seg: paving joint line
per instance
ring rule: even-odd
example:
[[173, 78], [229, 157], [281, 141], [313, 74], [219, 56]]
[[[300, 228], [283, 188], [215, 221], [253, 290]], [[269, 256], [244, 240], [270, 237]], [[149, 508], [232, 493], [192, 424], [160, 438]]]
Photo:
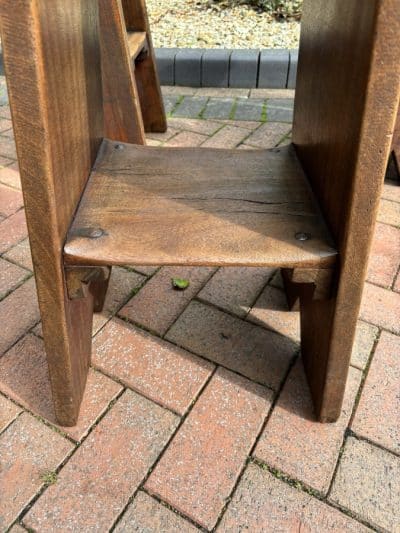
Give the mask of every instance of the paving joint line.
[[142, 480], [129, 499], [126, 505], [118, 516], [110, 529], [110, 533], [112, 533], [117, 525], [120, 521], [129, 506], [135, 498], [139, 490], [143, 490], [144, 486], [152, 473], [159, 463], [175, 437], [193, 409], [201, 395], [209, 384], [216, 373], [218, 368], [217, 364], [203, 384], [197, 394], [192, 401], [187, 410], [184, 414], [178, 417], [179, 421], [176, 428], [171, 434], [165, 445], [153, 463], [149, 468]]
[[267, 414], [258, 432], [248, 453], [238, 477], [220, 513], [217, 521], [212, 531], [215, 532], [219, 526], [228, 507], [234, 495], [248, 465], [251, 461], [253, 457], [253, 454], [264, 431], [270, 419], [291, 371], [299, 357], [299, 353], [295, 353], [292, 358], [277, 390], [273, 394], [273, 398]]

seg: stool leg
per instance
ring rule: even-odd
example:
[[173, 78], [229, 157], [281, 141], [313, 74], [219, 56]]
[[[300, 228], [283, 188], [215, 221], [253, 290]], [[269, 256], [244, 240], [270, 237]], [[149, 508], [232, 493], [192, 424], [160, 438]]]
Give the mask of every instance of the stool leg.
[[119, 0], [100, 0], [100, 11], [102, 74], [104, 118], [105, 137], [118, 141], [136, 144], [146, 144], [143, 121], [140, 106], [139, 96], [127, 43], [123, 11]]
[[326, 301], [315, 301], [301, 295], [300, 300], [301, 328], [301, 349], [304, 365], [314, 404], [315, 413], [319, 422], [334, 422], [340, 417], [357, 321], [358, 308], [353, 308], [351, 314], [347, 313], [346, 302], [335, 296]]
[[397, 119], [397, 120], [393, 136], [392, 150], [396, 164], [397, 168], [397, 170], [400, 174], [400, 107], [398, 112]]
[[159, 80], [156, 68], [155, 56], [148, 19], [146, 6], [144, 0], [122, 0], [122, 4], [125, 17], [126, 25], [128, 31], [142, 31], [147, 33], [148, 53], [136, 63], [135, 74], [143, 118], [144, 126], [146, 132], [165, 132], [167, 128], [167, 124]]

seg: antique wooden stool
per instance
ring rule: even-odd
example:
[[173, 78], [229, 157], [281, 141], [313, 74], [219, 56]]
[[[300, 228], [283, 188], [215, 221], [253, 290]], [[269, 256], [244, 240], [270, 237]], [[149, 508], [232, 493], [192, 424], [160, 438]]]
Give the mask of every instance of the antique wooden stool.
[[[127, 43], [115, 35], [117, 24], [99, 23], [109, 2], [100, 0], [4, 0], [0, 3], [2, 41], [27, 217], [55, 409], [60, 424], [71, 425], [76, 422], [90, 364], [92, 312], [102, 309], [111, 265], [215, 265], [283, 267], [287, 290], [292, 300], [300, 299], [302, 355], [318, 421], [335, 421], [340, 414], [372, 236], [399, 100], [400, 76], [400, 13], [397, 0], [305, 0], [293, 129], [293, 145], [270, 150], [244, 151], [191, 148], [159, 148], [121, 142], [120, 130], [126, 130], [126, 139], [142, 142], [139, 114], [132, 122], [137, 131], [130, 133], [123, 86], [128, 78], [112, 58], [117, 48], [101, 64], [100, 43]], [[149, 128], [164, 128], [157, 106], [150, 57], [137, 64], [138, 89], [145, 124]], [[105, 114], [124, 126], [104, 129], [103, 116], [102, 73], [105, 77]], [[127, 28], [148, 33], [146, 26], [137, 24], [140, 15], [127, 16]], [[109, 8], [118, 22], [122, 7], [119, 0]], [[132, 35], [131, 42], [138, 43], [145, 36]], [[132, 0], [123, 6], [144, 5]]]
[[154, 52], [146, 9], [145, 0], [99, 0], [100, 18], [100, 34], [102, 65], [104, 120], [104, 137], [130, 143], [145, 144], [145, 132], [165, 132], [167, 125], [158, 77], [156, 69]]

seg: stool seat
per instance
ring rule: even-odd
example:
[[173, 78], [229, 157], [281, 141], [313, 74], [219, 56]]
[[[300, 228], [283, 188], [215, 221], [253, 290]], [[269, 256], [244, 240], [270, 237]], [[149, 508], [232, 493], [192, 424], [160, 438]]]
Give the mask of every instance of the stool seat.
[[78, 209], [64, 248], [65, 262], [69, 264], [98, 265], [180, 265], [200, 265], [302, 267], [330, 267], [335, 261], [337, 252], [319, 211], [293, 147], [287, 146], [270, 150], [235, 150], [196, 148], [173, 148], [145, 147], [104, 140]]

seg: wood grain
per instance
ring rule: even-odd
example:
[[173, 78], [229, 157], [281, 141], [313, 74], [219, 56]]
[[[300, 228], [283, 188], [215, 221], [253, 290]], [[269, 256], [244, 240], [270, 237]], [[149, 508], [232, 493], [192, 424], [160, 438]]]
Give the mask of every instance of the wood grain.
[[140, 99], [145, 131], [148, 132], [165, 132], [167, 128], [167, 124], [156, 64], [145, 0], [122, 0], [122, 5], [125, 17], [127, 31], [140, 32], [146, 32], [147, 38], [148, 54], [144, 59], [136, 64], [135, 71], [137, 85]]
[[392, 146], [392, 150], [395, 161], [397, 168], [398, 173], [400, 174], [400, 105], [399, 108], [397, 116], [396, 124], [394, 132]]
[[[335, 262], [336, 252], [319, 214], [316, 210], [302, 171], [291, 148], [249, 152], [245, 151], [193, 148], [179, 149], [123, 145], [105, 141], [70, 231], [65, 247], [65, 260], [70, 264], [167, 264], [206, 265], [325, 266]], [[300, 232], [307, 233], [312, 237], [303, 243], [294, 237]], [[103, 232], [100, 238], [91, 238], [92, 231], [98, 229]]]
[[134, 71], [134, 67], [129, 46], [121, 0], [100, 0], [99, 4], [100, 8], [101, 42], [102, 74], [104, 109], [104, 124], [105, 136], [114, 140], [132, 143], [146, 144], [143, 121]]
[[148, 51], [147, 44], [147, 37], [146, 32], [130, 31], [132, 32], [127, 32], [127, 36], [129, 53], [131, 60], [135, 61], [139, 54], [144, 51]]
[[340, 269], [336, 272], [336, 294], [327, 302], [313, 302], [304, 297], [302, 303], [302, 352], [318, 415], [322, 421], [333, 421], [339, 416], [342, 402], [356, 324], [383, 180], [391, 143], [399, 98], [400, 82], [400, 13], [397, 0], [371, 0], [365, 3], [354, 0], [306, 0], [304, 4], [294, 119], [293, 142], [337, 245], [340, 257]]
[[0, 3], [2, 44], [30, 239], [55, 409], [58, 421], [65, 426], [76, 421], [85, 384], [90, 355], [93, 298], [90, 297], [72, 302], [68, 299], [62, 262], [62, 251], [67, 231], [87, 180], [103, 136], [103, 121], [98, 32], [98, 2], [94, 0], [15, 0]]

